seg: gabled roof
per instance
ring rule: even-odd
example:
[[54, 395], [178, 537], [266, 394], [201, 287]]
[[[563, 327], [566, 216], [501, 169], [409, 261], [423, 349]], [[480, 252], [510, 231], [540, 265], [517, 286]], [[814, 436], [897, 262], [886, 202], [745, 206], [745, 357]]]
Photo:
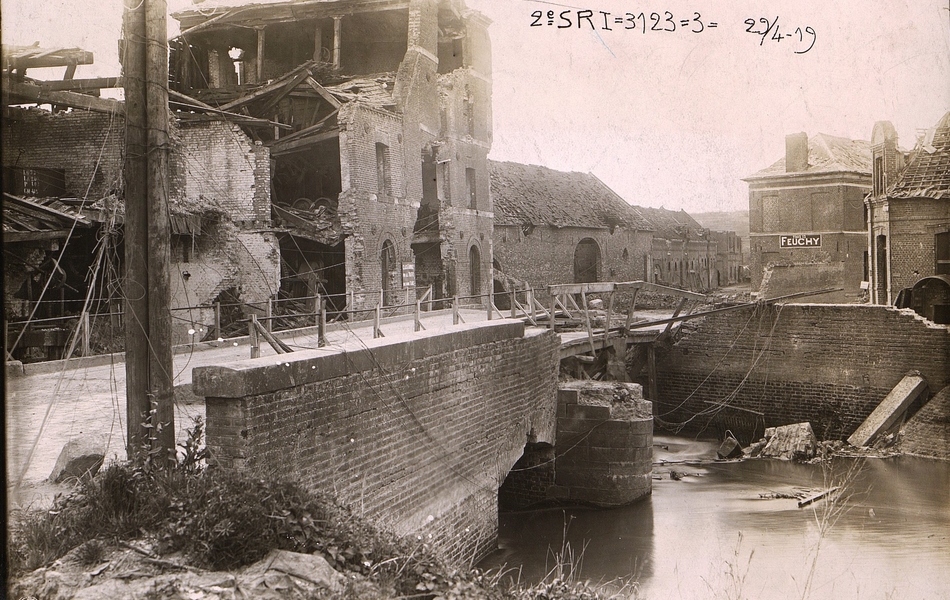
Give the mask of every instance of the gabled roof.
[[650, 224], [630, 205], [593, 174], [557, 171], [546, 167], [509, 162], [489, 161], [489, 166], [495, 223], [501, 225], [606, 228], [617, 226], [640, 230], [652, 230]]
[[647, 221], [653, 224], [656, 236], [666, 239], [685, 239], [687, 232], [691, 232], [691, 237], [695, 237], [698, 232], [705, 229], [696, 220], [683, 210], [675, 211], [663, 208], [639, 207], [635, 207]]
[[745, 181], [764, 178], [830, 173], [854, 173], [870, 175], [872, 170], [870, 142], [862, 140], [853, 140], [846, 138], [820, 133], [808, 139], [808, 166], [806, 170], [790, 173], [786, 173], [786, 158], [782, 158], [765, 169], [759, 171], [743, 179]]
[[950, 199], [950, 112], [947, 112], [936, 125], [918, 145], [907, 165], [887, 194], [890, 198], [907, 198], [916, 197], [938, 199]]

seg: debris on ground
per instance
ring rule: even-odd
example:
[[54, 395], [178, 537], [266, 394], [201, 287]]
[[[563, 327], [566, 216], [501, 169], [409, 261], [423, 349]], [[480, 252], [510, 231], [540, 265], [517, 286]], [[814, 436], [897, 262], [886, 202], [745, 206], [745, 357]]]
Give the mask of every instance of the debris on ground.
[[751, 457], [757, 456], [790, 460], [810, 460], [816, 456], [818, 445], [818, 441], [809, 422], [804, 422], [785, 426], [767, 428], [763, 439], [748, 447], [743, 453]]
[[95, 475], [103, 464], [107, 445], [105, 441], [98, 436], [85, 435], [70, 439], [64, 446], [58, 457], [54, 467], [48, 479], [53, 483], [60, 483], [71, 478], [79, 479]]

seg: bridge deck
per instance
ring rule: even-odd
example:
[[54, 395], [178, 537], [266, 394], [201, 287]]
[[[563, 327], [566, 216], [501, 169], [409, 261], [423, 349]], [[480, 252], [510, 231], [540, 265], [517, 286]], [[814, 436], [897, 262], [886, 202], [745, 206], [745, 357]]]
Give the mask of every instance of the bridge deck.
[[[15, 482], [19, 477], [32, 445], [36, 442], [36, 449], [23, 481], [35, 486], [48, 476], [62, 447], [69, 439], [81, 435], [100, 435], [107, 441], [107, 457], [124, 456], [125, 408], [125, 379], [124, 356], [118, 354], [26, 365], [26, 376], [7, 378], [5, 413], [7, 421], [6, 451], [9, 482]], [[176, 435], [182, 443], [195, 415], [204, 417], [204, 404], [189, 393], [193, 367], [218, 364], [249, 358], [250, 354], [247, 337], [176, 348], [174, 359], [176, 395]], [[328, 347], [344, 350], [361, 348], [364, 341], [373, 337], [371, 320], [353, 323], [329, 324], [326, 335]], [[591, 350], [586, 329], [561, 333], [561, 357], [587, 353]], [[274, 333], [294, 350], [317, 348], [317, 328]], [[413, 334], [412, 314], [383, 320], [380, 327], [387, 338], [394, 339]], [[422, 323], [427, 332], [448, 331], [453, 327], [451, 310], [423, 312]], [[461, 320], [470, 323], [488, 320], [485, 309], [460, 309]], [[278, 354], [262, 340], [261, 360], [285, 360], [290, 357]], [[669, 316], [670, 311], [638, 311], [637, 315], [652, 320]], [[663, 326], [635, 332], [644, 342], [652, 339]], [[595, 334], [595, 348], [603, 348], [603, 331]], [[51, 405], [50, 418], [43, 426], [44, 414]], [[619, 334], [611, 333], [610, 342]], [[18, 499], [29, 500], [18, 493]]]

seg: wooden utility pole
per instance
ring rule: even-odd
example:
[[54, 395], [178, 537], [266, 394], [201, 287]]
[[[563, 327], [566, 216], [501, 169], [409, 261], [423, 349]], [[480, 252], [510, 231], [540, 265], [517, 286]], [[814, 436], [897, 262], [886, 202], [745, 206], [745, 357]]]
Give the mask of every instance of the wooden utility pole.
[[124, 170], [126, 213], [125, 225], [126, 297], [126, 376], [128, 441], [127, 454], [132, 461], [142, 462], [149, 456], [159, 465], [165, 465], [175, 458], [175, 450], [169, 273], [170, 237], [167, 201], [168, 121], [168, 60], [165, 0], [125, 0], [123, 63], [126, 111], [126, 152]]

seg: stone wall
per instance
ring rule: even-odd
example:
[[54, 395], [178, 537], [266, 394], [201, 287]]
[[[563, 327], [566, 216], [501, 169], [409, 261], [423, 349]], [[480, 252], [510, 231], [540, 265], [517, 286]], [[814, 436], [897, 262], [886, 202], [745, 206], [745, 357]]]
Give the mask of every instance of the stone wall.
[[[759, 427], [810, 421], [819, 439], [843, 439], [850, 435], [909, 370], [919, 370], [933, 389], [941, 389], [950, 383], [950, 328], [929, 323], [908, 309], [900, 310], [883, 306], [796, 304], [781, 306], [756, 306], [712, 315], [686, 325], [685, 334], [671, 347], [657, 348], [658, 398], [656, 403], [657, 426], [685, 424], [688, 430], [712, 429], [754, 422]], [[723, 402], [737, 408], [718, 408]]]
[[467, 560], [493, 549], [497, 532], [497, 490], [529, 439], [553, 443], [559, 338], [551, 332], [536, 330], [526, 336], [522, 322], [504, 321], [460, 326], [445, 334], [420, 334], [399, 341], [369, 340], [357, 351], [315, 350], [283, 355], [280, 363], [272, 357], [194, 369], [194, 390], [207, 402], [207, 445], [222, 466], [292, 478], [310, 488], [329, 491], [360, 513], [399, 533], [424, 536], [454, 560]]

